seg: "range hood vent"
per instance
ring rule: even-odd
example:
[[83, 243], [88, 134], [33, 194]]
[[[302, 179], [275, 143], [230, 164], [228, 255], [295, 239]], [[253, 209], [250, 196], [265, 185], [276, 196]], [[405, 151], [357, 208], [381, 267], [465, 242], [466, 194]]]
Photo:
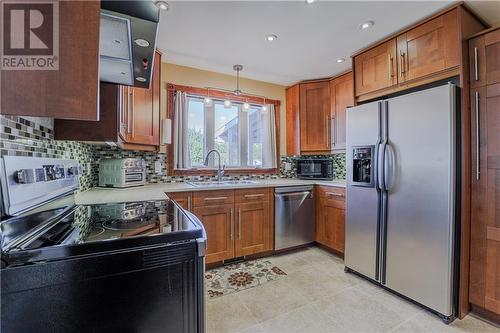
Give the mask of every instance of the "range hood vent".
[[100, 31], [100, 81], [109, 83], [148, 88], [151, 80], [158, 21], [159, 17], [159, 10], [152, 1], [101, 1]]

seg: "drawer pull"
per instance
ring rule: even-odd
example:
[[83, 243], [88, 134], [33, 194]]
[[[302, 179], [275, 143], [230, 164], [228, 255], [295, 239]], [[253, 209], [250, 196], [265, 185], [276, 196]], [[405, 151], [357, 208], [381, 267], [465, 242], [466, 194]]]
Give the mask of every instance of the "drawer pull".
[[265, 195], [263, 194], [247, 194], [243, 196], [246, 198], [253, 198], [262, 197]]
[[329, 192], [325, 192], [326, 195], [338, 197], [344, 197], [345, 195], [341, 193]]
[[204, 198], [205, 201], [210, 201], [221, 200], [225, 200], [228, 198], [226, 197], [211, 197], [207, 198]]

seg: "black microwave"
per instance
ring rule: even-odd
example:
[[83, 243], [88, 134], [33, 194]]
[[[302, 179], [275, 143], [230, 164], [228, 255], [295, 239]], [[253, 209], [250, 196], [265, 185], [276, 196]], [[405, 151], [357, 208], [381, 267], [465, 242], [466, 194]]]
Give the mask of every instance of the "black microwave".
[[310, 179], [333, 180], [334, 176], [333, 159], [302, 158], [297, 160], [297, 178]]

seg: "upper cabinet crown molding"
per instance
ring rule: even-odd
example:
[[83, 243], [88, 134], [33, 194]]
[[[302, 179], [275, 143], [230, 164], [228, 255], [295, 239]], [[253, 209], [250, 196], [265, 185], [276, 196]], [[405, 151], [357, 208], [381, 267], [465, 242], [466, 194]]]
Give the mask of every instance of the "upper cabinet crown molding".
[[1, 81], [1, 101], [0, 114], [50, 117], [65, 119], [90, 120], [95, 121], [99, 119], [98, 99], [99, 91], [99, 37], [100, 1], [54, 1], [58, 6], [59, 14], [57, 18], [59, 23], [59, 48], [58, 62], [59, 70], [2, 70]]

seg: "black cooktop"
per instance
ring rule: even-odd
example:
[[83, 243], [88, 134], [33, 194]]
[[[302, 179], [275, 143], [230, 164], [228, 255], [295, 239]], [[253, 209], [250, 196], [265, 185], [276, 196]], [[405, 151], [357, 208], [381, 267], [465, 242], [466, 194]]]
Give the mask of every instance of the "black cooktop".
[[132, 247], [149, 246], [156, 243], [187, 241], [203, 237], [204, 232], [200, 222], [191, 214], [185, 211], [172, 201], [167, 200], [124, 203], [115, 203], [92, 205], [68, 205], [45, 210], [19, 217], [11, 218], [0, 223], [0, 229], [2, 256], [3, 264], [12, 265], [24, 264], [30, 262], [106, 251], [121, 250]]

